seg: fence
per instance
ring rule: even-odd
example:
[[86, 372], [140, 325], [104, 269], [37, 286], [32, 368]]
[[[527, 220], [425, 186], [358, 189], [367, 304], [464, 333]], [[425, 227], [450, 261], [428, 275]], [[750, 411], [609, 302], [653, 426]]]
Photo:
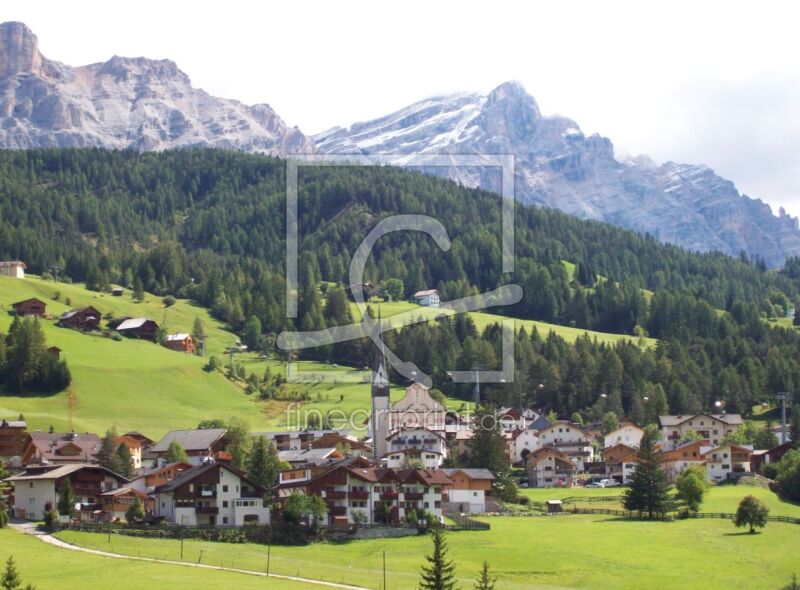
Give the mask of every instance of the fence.
[[456, 523], [453, 525], [445, 525], [445, 530], [490, 530], [490, 524], [462, 515], [455, 515], [448, 517]]
[[[603, 514], [619, 516], [626, 518], [636, 519], [640, 518], [638, 512], [612, 509], [584, 508], [573, 507], [570, 513], [577, 514]], [[734, 513], [698, 512], [700, 513], [686, 513], [684, 518], [715, 519], [734, 520], [736, 516]], [[793, 524], [800, 524], [800, 518], [774, 515], [767, 517], [768, 522], [781, 522]], [[661, 517], [661, 520], [673, 520], [675, 515]]]

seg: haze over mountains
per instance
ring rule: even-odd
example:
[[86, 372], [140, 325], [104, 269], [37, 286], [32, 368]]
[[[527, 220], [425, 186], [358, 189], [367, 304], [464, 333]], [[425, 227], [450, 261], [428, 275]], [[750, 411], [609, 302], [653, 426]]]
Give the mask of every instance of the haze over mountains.
[[[732, 182], [720, 177], [707, 167], [673, 163], [658, 165], [645, 156], [629, 160], [616, 159], [610, 139], [597, 135], [585, 136], [576, 122], [561, 116], [542, 116], [535, 99], [517, 82], [503, 83], [487, 95], [464, 93], [426, 99], [379, 119], [335, 128], [312, 137], [288, 126], [268, 104], [246, 105], [234, 100], [217, 98], [191, 86], [190, 78], [171, 61], [113, 56], [108, 62], [72, 67], [43, 57], [34, 34], [22, 23], [0, 24], [0, 148], [96, 146], [153, 150], [198, 146], [224, 148], [281, 156], [312, 153], [349, 154], [513, 154], [517, 160], [516, 196], [522, 202], [561, 209], [578, 217], [596, 219], [641, 232], [690, 249], [762, 257], [769, 266], [779, 266], [787, 256], [800, 255], [800, 231], [797, 220], [780, 211], [777, 217], [764, 202], [740, 194]], [[497, 189], [497, 171], [451, 168], [446, 175], [465, 185]]]

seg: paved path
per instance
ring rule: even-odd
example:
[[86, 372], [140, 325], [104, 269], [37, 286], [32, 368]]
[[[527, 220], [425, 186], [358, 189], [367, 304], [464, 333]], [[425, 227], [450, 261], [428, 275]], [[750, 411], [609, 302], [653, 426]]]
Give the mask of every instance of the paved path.
[[9, 526], [23, 533], [32, 535], [44, 542], [60, 548], [87, 553], [110, 558], [123, 559], [189, 567], [230, 572], [234, 573], [292, 581], [300, 583], [347, 590], [365, 590], [365, 587], [304, 578], [294, 576], [274, 574], [267, 574], [263, 572], [180, 561], [125, 555], [87, 548], [67, 543], [47, 533], [37, 529], [35, 524], [25, 521], [15, 520], [10, 521]]

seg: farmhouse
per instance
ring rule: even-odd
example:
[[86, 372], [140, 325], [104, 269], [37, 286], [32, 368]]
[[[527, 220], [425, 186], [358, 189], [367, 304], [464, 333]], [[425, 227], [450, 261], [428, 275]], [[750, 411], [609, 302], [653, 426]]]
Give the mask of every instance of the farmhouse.
[[195, 345], [193, 337], [189, 334], [185, 333], [177, 333], [173, 334], [167, 335], [163, 343], [166, 348], [177, 351], [192, 354], [195, 352]]
[[435, 289], [429, 289], [416, 292], [413, 297], [417, 304], [424, 306], [437, 308], [440, 307], [440, 299], [438, 291]]
[[69, 465], [52, 465], [30, 466], [22, 473], [5, 479], [14, 487], [14, 498], [13, 513], [15, 517], [32, 520], [42, 519], [47, 505], [56, 506], [59, 493], [68, 479], [79, 504], [82, 519], [90, 518], [95, 519], [101, 509], [101, 495], [128, 482], [125, 478], [99, 465], [78, 463]]
[[486, 513], [486, 498], [490, 493], [494, 476], [488, 469], [471, 469], [453, 468], [455, 469], [441, 469], [452, 481], [452, 485], [447, 491], [443, 507], [444, 512], [473, 513]]
[[706, 451], [703, 455], [707, 472], [710, 479], [717, 482], [726, 480], [732, 477], [745, 474], [751, 472], [750, 461], [753, 449], [742, 446], [729, 444], [726, 444]]
[[719, 445], [722, 439], [727, 435], [736, 433], [743, 422], [739, 414], [703, 414], [693, 415], [676, 415], [659, 416], [659, 422], [662, 432], [662, 441], [670, 448], [675, 448], [681, 440], [683, 440], [689, 431], [693, 431], [712, 445]]
[[771, 463], [775, 463], [781, 460], [785, 454], [794, 448], [792, 441], [778, 445], [768, 450], [754, 451], [751, 457], [751, 470], [757, 473], [763, 473], [764, 466]]
[[40, 317], [45, 315], [46, 309], [46, 303], [38, 298], [31, 298], [13, 303], [12, 306], [13, 311], [19, 316], [32, 317]]
[[618, 422], [618, 427], [604, 436], [603, 448], [608, 448], [620, 443], [631, 446], [638, 447], [644, 432], [642, 428], [633, 421], [627, 419], [623, 419]]
[[0, 457], [9, 458], [21, 456], [24, 446], [25, 439], [27, 434], [27, 426], [25, 420], [8, 421], [4, 419], [0, 422]]
[[153, 320], [143, 317], [138, 318], [128, 318], [119, 323], [115, 328], [121, 335], [132, 338], [136, 338], [154, 341], [158, 330], [158, 324]]
[[667, 473], [670, 481], [674, 481], [678, 474], [692, 464], [705, 464], [703, 453], [710, 448], [708, 442], [704, 440], [699, 440], [685, 443], [677, 447], [659, 452], [657, 456], [663, 467]]
[[635, 468], [638, 448], [624, 443], [619, 443], [602, 450], [601, 453], [605, 466], [605, 474], [607, 478], [613, 479], [622, 484], [627, 484]]
[[128, 486], [123, 486], [102, 493], [99, 497], [100, 510], [102, 511], [103, 520], [109, 522], [125, 520], [127, 511], [137, 498], [145, 510], [148, 506], [148, 498], [147, 494]]
[[548, 446], [533, 452], [526, 457], [526, 464], [529, 486], [534, 487], [570, 487], [577, 469], [568, 455], [554, 448]]
[[21, 461], [23, 465], [40, 464], [47, 464], [52, 465], [81, 463], [93, 463], [97, 461], [97, 455], [101, 448], [101, 438], [95, 433], [49, 433], [37, 431], [28, 434], [23, 443], [23, 449]]
[[24, 262], [20, 261], [0, 261], [0, 276], [7, 276], [21, 279], [25, 278], [25, 269], [27, 268]]
[[163, 462], [171, 442], [176, 441], [185, 451], [192, 465], [199, 465], [209, 461], [230, 461], [231, 457], [227, 450], [226, 429], [195, 429], [193, 430], [177, 430], [168, 432], [159, 442], [152, 446], [149, 450], [156, 458], [159, 463]]
[[101, 313], [93, 307], [89, 306], [83, 308], [73, 309], [63, 313], [59, 318], [57, 322], [59, 326], [67, 328], [85, 331], [92, 331], [98, 328], [101, 317]]
[[186, 525], [242, 526], [246, 524], [268, 524], [270, 520], [270, 509], [264, 505], [265, 490], [250, 480], [241, 471], [220, 463], [205, 463], [182, 472], [172, 481], [158, 488], [155, 493], [155, 515], [163, 517], [171, 522]]

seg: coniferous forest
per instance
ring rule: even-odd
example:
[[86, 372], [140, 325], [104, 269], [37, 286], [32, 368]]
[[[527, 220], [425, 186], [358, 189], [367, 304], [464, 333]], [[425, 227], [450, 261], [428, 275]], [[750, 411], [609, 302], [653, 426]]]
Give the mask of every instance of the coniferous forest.
[[[800, 336], [794, 329], [769, 326], [767, 317], [782, 316], [800, 301], [800, 260], [790, 258], [782, 270], [770, 270], [759, 260], [689, 252], [631, 232], [546, 209], [516, 206], [515, 274], [505, 277], [501, 271], [501, 210], [498, 196], [413, 172], [386, 168], [301, 168], [299, 181], [300, 277], [299, 315], [295, 324], [285, 317], [285, 165], [281, 160], [224, 151], [200, 150], [142, 153], [90, 149], [0, 151], [0, 258], [25, 260], [28, 270], [86, 282], [90, 289], [105, 290], [113, 283], [159, 294], [194, 298], [240, 333], [248, 326], [272, 335], [291, 328], [312, 329], [352, 322], [344, 291], [351, 255], [375, 222], [394, 213], [424, 213], [441, 221], [449, 232], [453, 248], [444, 253], [423, 233], [395, 233], [380, 239], [369, 262], [365, 281], [401, 280], [404, 298], [423, 288], [438, 288], [444, 300], [487, 291], [507, 282], [518, 282], [526, 293], [520, 303], [496, 313], [601, 331], [658, 338], [656, 347], [641, 346], [636, 339], [611, 345], [580, 337], [574, 344], [552, 334], [518, 333], [515, 383], [484, 387], [485, 395], [499, 404], [531, 403], [567, 416], [578, 410], [595, 416], [609, 409], [645, 422], [664, 412], [685, 413], [711, 409], [716, 401], [724, 402], [727, 410], [748, 414], [754, 404], [769, 400], [778, 391], [794, 391], [800, 381]], [[473, 386], [449, 383], [445, 370], [497, 365], [500, 353], [501, 328], [491, 325], [480, 335], [469, 318], [460, 316], [419, 325], [386, 335], [387, 346], [433, 375], [438, 388], [452, 395], [470, 399]], [[307, 352], [308, 357], [361, 366], [372, 356], [371, 343], [351, 342]]]

